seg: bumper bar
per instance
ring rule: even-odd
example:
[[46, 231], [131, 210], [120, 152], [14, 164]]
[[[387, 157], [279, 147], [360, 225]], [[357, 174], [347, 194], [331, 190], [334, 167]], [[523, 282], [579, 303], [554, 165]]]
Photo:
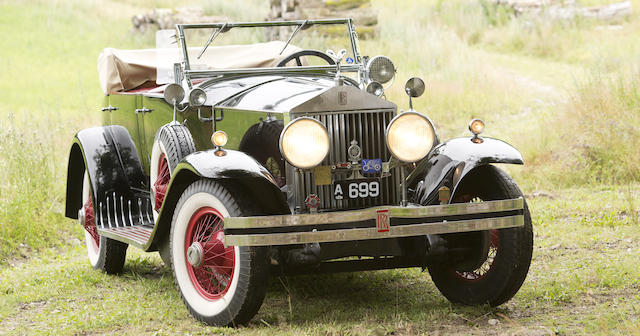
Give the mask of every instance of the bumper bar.
[[390, 238], [475, 231], [516, 227], [524, 225], [523, 213], [524, 201], [521, 197], [514, 199], [494, 201], [413, 207], [385, 206], [356, 210], [315, 214], [285, 215], [246, 217], [231, 217], [225, 219], [225, 244], [229, 246], [262, 246], [361, 240]]

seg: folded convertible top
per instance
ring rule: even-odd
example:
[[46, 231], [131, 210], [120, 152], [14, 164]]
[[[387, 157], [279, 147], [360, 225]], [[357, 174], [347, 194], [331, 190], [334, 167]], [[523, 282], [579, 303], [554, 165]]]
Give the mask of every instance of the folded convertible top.
[[[156, 81], [158, 62], [158, 58], [162, 58], [166, 63], [166, 59], [159, 55], [163, 52], [156, 49], [130, 50], [120, 50], [112, 48], [105, 48], [98, 57], [98, 68], [100, 84], [105, 94], [131, 90], [144, 85], [155, 85]], [[285, 44], [281, 41], [271, 41], [271, 42], [242, 45], [210, 46], [200, 59], [196, 58], [202, 48], [189, 48], [189, 58], [193, 69], [207, 69], [211, 70], [220, 69], [241, 68], [274, 67], [279, 61], [292, 53], [302, 49], [289, 44], [284, 52], [280, 53]], [[162, 64], [163, 68], [172, 69], [172, 64]], [[170, 50], [178, 56], [180, 49]]]

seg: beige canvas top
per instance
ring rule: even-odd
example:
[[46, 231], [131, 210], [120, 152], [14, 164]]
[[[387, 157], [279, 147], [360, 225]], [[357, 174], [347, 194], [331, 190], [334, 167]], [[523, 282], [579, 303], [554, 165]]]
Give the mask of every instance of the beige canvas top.
[[[100, 84], [105, 94], [116, 92], [131, 90], [146, 84], [155, 84], [156, 78], [158, 51], [154, 49], [132, 50], [120, 50], [112, 48], [105, 48], [98, 57], [98, 68]], [[193, 69], [207, 69], [212, 70], [217, 69], [240, 68], [275, 67], [279, 61], [294, 52], [302, 50], [296, 46], [290, 45], [280, 54], [285, 43], [281, 41], [272, 41], [272, 42], [244, 45], [210, 46], [200, 59], [196, 58], [202, 48], [189, 48], [189, 58]], [[162, 65], [166, 67], [172, 67], [172, 63]]]

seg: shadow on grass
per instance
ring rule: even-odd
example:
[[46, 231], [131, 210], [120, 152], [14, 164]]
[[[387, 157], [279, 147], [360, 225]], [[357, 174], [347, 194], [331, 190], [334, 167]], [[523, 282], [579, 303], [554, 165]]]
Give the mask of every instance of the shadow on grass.
[[285, 322], [295, 325], [308, 325], [319, 323], [356, 324], [360, 323], [373, 324], [407, 320], [418, 322], [436, 321], [446, 317], [452, 323], [465, 323], [494, 311], [492, 307], [465, 307], [452, 305], [441, 295], [432, 283], [428, 273], [421, 273], [419, 269], [378, 271], [281, 277], [273, 277], [263, 307], [257, 318], [263, 318], [268, 324]]
[[[441, 295], [432, 283], [427, 271], [422, 273], [419, 269], [396, 270], [290, 276], [272, 276], [263, 305], [248, 327], [253, 328], [264, 326], [298, 326], [304, 328], [313, 327], [317, 324], [338, 325], [371, 324], [372, 326], [400, 321], [410, 321], [415, 324], [431, 324], [444, 319], [450, 324], [475, 324], [474, 320], [501, 310], [486, 306], [478, 307], [466, 307], [452, 305]], [[128, 259], [121, 277], [133, 282], [143, 280], [153, 281], [158, 291], [176, 291], [170, 269], [157, 260], [143, 256]]]

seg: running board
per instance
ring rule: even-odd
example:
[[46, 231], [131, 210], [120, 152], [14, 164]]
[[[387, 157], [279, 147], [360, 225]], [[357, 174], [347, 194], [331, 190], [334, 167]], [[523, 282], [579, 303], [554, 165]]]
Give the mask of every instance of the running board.
[[138, 225], [134, 226], [111, 228], [98, 228], [98, 233], [103, 236], [116, 240], [135, 246], [139, 248], [145, 249], [153, 232], [153, 227]]

